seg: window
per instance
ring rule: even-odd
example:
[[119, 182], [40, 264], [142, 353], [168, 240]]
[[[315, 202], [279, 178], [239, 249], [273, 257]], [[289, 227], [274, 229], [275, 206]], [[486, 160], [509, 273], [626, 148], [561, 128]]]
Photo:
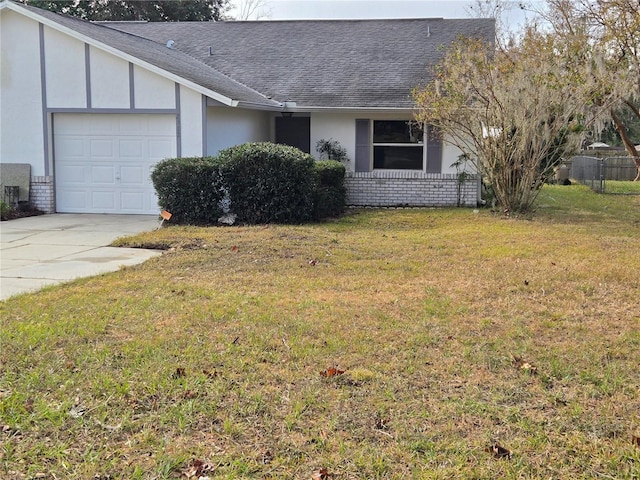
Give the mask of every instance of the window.
[[373, 169], [416, 170], [423, 170], [424, 160], [424, 132], [420, 125], [413, 122], [393, 120], [373, 120]]
[[405, 120], [373, 120], [364, 118], [356, 119], [355, 132], [355, 157], [354, 172], [369, 172], [373, 169], [406, 170], [418, 170], [429, 174], [433, 173], [437, 174], [442, 172], [443, 154], [443, 145], [441, 137], [433, 126], [427, 126], [426, 132], [418, 123]]

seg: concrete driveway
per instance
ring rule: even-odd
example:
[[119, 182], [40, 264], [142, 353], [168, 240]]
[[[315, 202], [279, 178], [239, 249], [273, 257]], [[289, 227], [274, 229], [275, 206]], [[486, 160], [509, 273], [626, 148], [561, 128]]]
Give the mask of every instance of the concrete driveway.
[[120, 267], [138, 264], [154, 256], [160, 255], [160, 251], [140, 249], [107, 247], [111, 242], [119, 237], [152, 230], [158, 227], [158, 216], [122, 215], [73, 214], [52, 214], [0, 222], [0, 300], [22, 293], [38, 290], [44, 286], [118, 270]]

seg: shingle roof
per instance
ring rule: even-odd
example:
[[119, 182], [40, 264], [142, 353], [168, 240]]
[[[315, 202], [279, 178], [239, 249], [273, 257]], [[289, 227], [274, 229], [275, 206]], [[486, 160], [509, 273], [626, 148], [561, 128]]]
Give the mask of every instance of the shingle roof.
[[[238, 101], [273, 105], [277, 102], [294, 101], [298, 107], [377, 108], [412, 108], [411, 89], [430, 80], [430, 70], [443, 56], [443, 47], [462, 35], [493, 41], [495, 29], [493, 19], [318, 20], [314, 21], [191, 22], [146, 23], [132, 22], [107, 22], [95, 24], [33, 8], [42, 15], [97, 40]], [[168, 40], [174, 40], [174, 50], [165, 47]]]

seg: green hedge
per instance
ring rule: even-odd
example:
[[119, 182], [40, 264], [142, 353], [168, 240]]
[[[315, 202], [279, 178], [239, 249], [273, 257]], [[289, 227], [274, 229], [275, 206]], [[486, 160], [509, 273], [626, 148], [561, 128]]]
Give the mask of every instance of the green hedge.
[[191, 157], [189, 158], [176, 158], [163, 160], [154, 167], [151, 176], [159, 201], [159, 205], [172, 213], [172, 223], [200, 224], [215, 224], [223, 212], [220, 203], [224, 196], [224, 186], [223, 179], [220, 173], [221, 162], [215, 157]]
[[314, 158], [293, 147], [268, 143], [247, 143], [220, 151], [219, 157], [225, 165], [224, 177], [232, 203], [231, 211], [237, 215], [238, 221], [251, 224], [264, 223], [299, 223], [311, 219], [313, 214], [314, 172]]
[[341, 215], [344, 211], [346, 203], [346, 189], [344, 183], [344, 179], [346, 171], [345, 167], [341, 162], [330, 160], [325, 161], [319, 161], [314, 164], [316, 172], [316, 189], [314, 197], [314, 219], [320, 219], [330, 217], [335, 217]]
[[340, 214], [344, 211], [346, 195], [344, 185], [345, 168], [341, 163], [334, 161], [317, 162], [310, 156], [293, 147], [268, 143], [249, 143], [222, 150], [217, 157], [168, 159], [160, 162], [155, 166], [151, 177], [159, 199], [160, 206], [173, 214], [172, 223], [215, 224], [225, 212], [223, 205], [230, 200], [229, 211], [236, 215], [238, 222], [250, 224], [267, 223], [298, 223]]

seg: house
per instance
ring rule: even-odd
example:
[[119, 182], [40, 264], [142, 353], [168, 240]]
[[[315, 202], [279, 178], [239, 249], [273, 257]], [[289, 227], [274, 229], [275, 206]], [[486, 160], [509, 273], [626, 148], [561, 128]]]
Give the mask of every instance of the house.
[[440, 19], [231, 22], [89, 22], [5, 0], [0, 3], [0, 164], [30, 164], [30, 199], [35, 206], [47, 212], [156, 214], [158, 209], [149, 174], [154, 163], [166, 157], [214, 155], [223, 148], [249, 141], [270, 141], [289, 144], [315, 155], [315, 143], [321, 139], [336, 139], [349, 153], [347, 180], [348, 200], [351, 205], [475, 205], [479, 195], [479, 177], [471, 176], [462, 184], [453, 165], [460, 153], [431, 133], [431, 129], [412, 126], [412, 89], [429, 79], [431, 68], [443, 55], [442, 47], [462, 35], [494, 39], [494, 21], [487, 19]]

